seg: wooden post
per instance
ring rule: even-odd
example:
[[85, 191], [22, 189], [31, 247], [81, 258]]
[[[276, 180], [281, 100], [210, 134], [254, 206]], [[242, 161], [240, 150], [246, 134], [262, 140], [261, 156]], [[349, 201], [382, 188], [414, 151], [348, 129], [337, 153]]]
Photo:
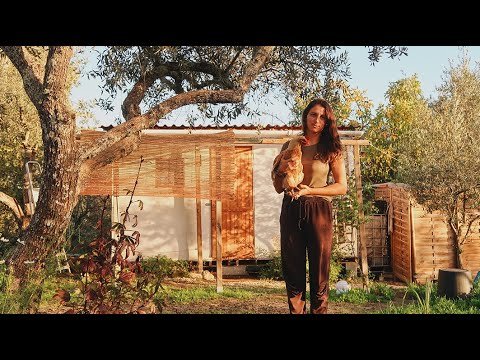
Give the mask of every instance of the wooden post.
[[202, 245], [203, 247], [202, 236], [202, 231], [201, 210], [201, 199], [196, 199], [196, 208], [197, 230], [197, 250], [198, 258], [197, 256], [198, 264], [198, 272], [201, 273], [203, 272], [203, 252]]
[[24, 164], [23, 171], [24, 175], [23, 178], [24, 182], [23, 183], [23, 197], [25, 213], [25, 217], [23, 220], [25, 228], [27, 227], [34, 212], [34, 208], [33, 205], [34, 201], [33, 194], [30, 189], [30, 178], [27, 172], [26, 168], [29, 161], [34, 161], [35, 152], [33, 148], [27, 146], [24, 141], [24, 153], [23, 166]]
[[354, 149], [354, 166], [356, 189], [357, 198], [359, 205], [359, 215], [360, 225], [359, 238], [360, 246], [361, 268], [364, 288], [368, 289], [369, 284], [368, 277], [368, 270], [367, 251], [365, 235], [364, 214], [363, 205], [362, 184], [361, 180], [360, 157], [360, 145], [357, 143], [353, 145]]
[[196, 212], [197, 234], [197, 250], [198, 258], [197, 256], [198, 268], [198, 272], [201, 273], [203, 272], [203, 253], [202, 248], [203, 244], [202, 239], [202, 233], [201, 210], [200, 185], [200, 170], [201, 158], [198, 147], [196, 145], [195, 150], [196, 186]]
[[216, 202], [216, 223], [217, 227], [216, 250], [216, 279], [217, 293], [223, 292], [223, 286], [222, 263], [222, 203], [219, 199]]
[[411, 243], [411, 281], [416, 282], [416, 255], [416, 251], [415, 246], [416, 248], [415, 239], [414, 217], [413, 214], [413, 205], [411, 199], [409, 202], [409, 216]]
[[394, 252], [394, 233], [393, 229], [394, 219], [394, 215], [393, 200], [392, 189], [389, 184], [387, 187], [388, 191], [389, 202], [388, 207], [388, 211], [387, 228], [390, 232], [390, 261], [392, 269], [393, 281], [396, 281], [397, 279], [395, 271], [395, 262], [396, 256]]

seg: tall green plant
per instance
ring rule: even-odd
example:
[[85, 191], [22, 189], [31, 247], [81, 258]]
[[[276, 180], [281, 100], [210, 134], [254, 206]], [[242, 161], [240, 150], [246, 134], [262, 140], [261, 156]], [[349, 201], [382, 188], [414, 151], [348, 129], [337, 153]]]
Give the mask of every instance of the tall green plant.
[[[373, 199], [374, 195], [374, 188], [368, 183], [364, 184], [362, 191], [363, 199], [363, 210], [365, 216], [363, 222], [360, 218], [360, 204], [358, 201], [355, 179], [353, 175], [347, 177], [348, 186], [348, 190], [346, 195], [339, 197], [335, 197], [333, 200], [333, 205], [336, 216], [336, 223], [334, 226], [334, 231], [339, 243], [345, 242], [347, 239], [345, 238], [346, 234], [344, 232], [345, 226], [358, 229], [361, 223], [368, 221], [368, 216], [376, 212], [377, 208], [375, 207]], [[352, 247], [350, 256], [354, 256], [356, 253], [356, 249]]]
[[408, 295], [406, 294], [412, 293], [416, 298], [417, 304], [422, 314], [429, 314], [431, 311], [431, 304], [432, 292], [433, 286], [431, 281], [427, 281], [423, 295], [417, 287], [410, 284], [406, 291], [403, 300]]
[[82, 298], [81, 304], [72, 301], [71, 293], [65, 289], [59, 289], [54, 297], [70, 308], [67, 313], [145, 313], [154, 311], [152, 307], [153, 299], [161, 286], [161, 280], [154, 273], [144, 272], [139, 256], [134, 262], [129, 257], [135, 253], [140, 241], [140, 234], [137, 230], [130, 234], [125, 231], [127, 222], [133, 221], [132, 228], [137, 226], [137, 216], [131, 213], [130, 206], [134, 203], [138, 203], [140, 210], [144, 209], [141, 200], [133, 200], [143, 159], [141, 158], [135, 183], [132, 190], [126, 194], [130, 194], [130, 200], [125, 210], [122, 214], [122, 222], [113, 224], [112, 228], [118, 235], [118, 239], [111, 238], [109, 228], [103, 222], [108, 197], [105, 201], [99, 222], [97, 238], [89, 244], [91, 251], [81, 256], [78, 260], [78, 266], [81, 270], [82, 278], [80, 285]]
[[[370, 122], [372, 115], [373, 102], [366, 96], [366, 91], [355, 88], [348, 84], [348, 82], [342, 79], [330, 79], [326, 86], [316, 92], [316, 96], [325, 98], [331, 105], [337, 120], [337, 124], [340, 126], [352, 127], [360, 129], [364, 129]], [[290, 125], [301, 125], [301, 115], [304, 109], [311, 100], [311, 98], [302, 97], [301, 94], [295, 94], [291, 111], [295, 119]]]
[[363, 181], [371, 183], [381, 183], [395, 180], [398, 172], [398, 160], [403, 142], [408, 141], [408, 134], [410, 129], [414, 128], [419, 116], [427, 110], [427, 103], [422, 94], [420, 82], [415, 74], [413, 76], [390, 83], [389, 87], [385, 94], [388, 100], [387, 104], [378, 107], [375, 117], [370, 121], [365, 134], [365, 138], [371, 142], [371, 146], [365, 147], [361, 164], [362, 176]]

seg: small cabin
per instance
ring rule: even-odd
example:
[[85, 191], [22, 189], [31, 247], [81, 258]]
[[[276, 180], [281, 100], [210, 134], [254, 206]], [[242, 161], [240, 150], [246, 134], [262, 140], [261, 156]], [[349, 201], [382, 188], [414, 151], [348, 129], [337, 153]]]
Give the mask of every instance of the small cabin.
[[[284, 142], [301, 132], [301, 127], [271, 125], [261, 128], [243, 125], [239, 127], [208, 127], [190, 128], [182, 126], [157, 126], [152, 129], [144, 130], [140, 147], [126, 157], [92, 175], [82, 191], [84, 195], [112, 195], [112, 222], [118, 222], [131, 197], [124, 190], [131, 189], [135, 182], [140, 156], [144, 159], [135, 193], [135, 200], [142, 200], [143, 210], [135, 212], [137, 219], [136, 229], [142, 236], [137, 251], [144, 257], [164, 255], [176, 260], [213, 261], [217, 258], [216, 249], [216, 228], [220, 219], [222, 231], [222, 259], [234, 261], [269, 260], [280, 247], [279, 217], [283, 195], [275, 192], [272, 184], [270, 172], [274, 160]], [[340, 139], [346, 145], [344, 154], [348, 168], [353, 170], [354, 162], [353, 147], [364, 132], [339, 128]], [[85, 141], [89, 141], [102, 135], [103, 131], [84, 131], [79, 137]], [[221, 210], [219, 214], [216, 200], [221, 200]]]

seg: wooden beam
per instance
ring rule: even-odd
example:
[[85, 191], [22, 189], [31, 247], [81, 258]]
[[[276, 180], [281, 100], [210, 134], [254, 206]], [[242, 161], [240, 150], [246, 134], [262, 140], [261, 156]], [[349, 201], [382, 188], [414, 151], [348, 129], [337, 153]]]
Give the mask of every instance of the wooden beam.
[[202, 203], [201, 199], [196, 199], [196, 209], [197, 231], [197, 252], [198, 268], [198, 272], [201, 273], [203, 272], [203, 252], [202, 245], [203, 247], [202, 236], [202, 231], [201, 210]]
[[200, 178], [200, 170], [201, 158], [198, 146], [196, 146], [195, 149], [196, 185], [196, 212], [197, 234], [197, 254], [198, 254], [197, 258], [198, 272], [201, 273], [203, 272], [203, 253], [202, 248], [203, 244], [202, 239], [202, 232], [201, 209], [201, 200], [199, 197], [201, 192], [200, 185], [201, 187]]
[[210, 188], [210, 216], [210, 258], [214, 258], [216, 251], [216, 234], [217, 236], [216, 227], [216, 201], [211, 199], [215, 198], [214, 197], [214, 187], [216, 184], [214, 173], [215, 165], [216, 167], [215, 161], [213, 161], [214, 151], [214, 146], [209, 149], [210, 156], [209, 159], [209, 165], [210, 174], [209, 172]]
[[217, 293], [223, 292], [223, 285], [222, 262], [222, 203], [219, 199], [216, 202], [216, 225], [217, 230], [216, 249], [216, 277], [216, 281]]
[[[277, 138], [273, 137], [265, 138], [257, 137], [259, 138], [245, 137], [240, 136], [242, 135], [237, 135], [235, 139], [236, 143], [246, 143], [259, 144], [257, 143], [266, 144], [282, 144], [291, 139], [291, 137], [281, 137]], [[365, 146], [370, 145], [370, 141], [362, 139], [341, 139], [341, 144], [346, 146], [347, 145], [360, 145]]]
[[291, 139], [292, 138], [264, 138], [266, 139], [262, 139], [261, 143], [264, 144], [282, 144]]
[[414, 282], [416, 282], [416, 251], [415, 234], [414, 217], [412, 207], [412, 202], [410, 199], [409, 204], [409, 216], [410, 224], [411, 246], [411, 273], [410, 280]]
[[364, 140], [346, 139], [342, 139], [340, 140], [342, 145], [354, 145], [352, 146], [359, 145], [363, 145], [365, 146], [370, 145], [370, 141], [368, 140]]
[[365, 235], [364, 214], [363, 206], [362, 183], [361, 179], [360, 158], [360, 145], [358, 144], [353, 145], [354, 149], [354, 166], [356, 189], [357, 199], [359, 206], [359, 217], [360, 223], [359, 240], [360, 246], [361, 268], [364, 288], [368, 289], [369, 284], [368, 279], [368, 268], [367, 251]]

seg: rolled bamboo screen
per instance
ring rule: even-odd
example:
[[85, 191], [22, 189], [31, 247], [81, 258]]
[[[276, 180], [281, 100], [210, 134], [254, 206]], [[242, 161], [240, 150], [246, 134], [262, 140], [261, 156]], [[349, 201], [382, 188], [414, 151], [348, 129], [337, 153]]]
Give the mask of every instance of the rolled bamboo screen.
[[[144, 159], [135, 191], [135, 195], [170, 197], [195, 198], [218, 200], [222, 197], [233, 195], [233, 185], [235, 180], [234, 143], [235, 137], [233, 131], [226, 131], [215, 134], [195, 135], [188, 134], [182, 135], [142, 135], [140, 146], [129, 155], [103, 168], [93, 171], [86, 183], [82, 184], [81, 195], [126, 195], [128, 190], [132, 190], [136, 179], [141, 157]], [[105, 133], [101, 131], [83, 131], [78, 140], [82, 143], [92, 141]], [[199, 177], [200, 186], [197, 186], [197, 177]]]

